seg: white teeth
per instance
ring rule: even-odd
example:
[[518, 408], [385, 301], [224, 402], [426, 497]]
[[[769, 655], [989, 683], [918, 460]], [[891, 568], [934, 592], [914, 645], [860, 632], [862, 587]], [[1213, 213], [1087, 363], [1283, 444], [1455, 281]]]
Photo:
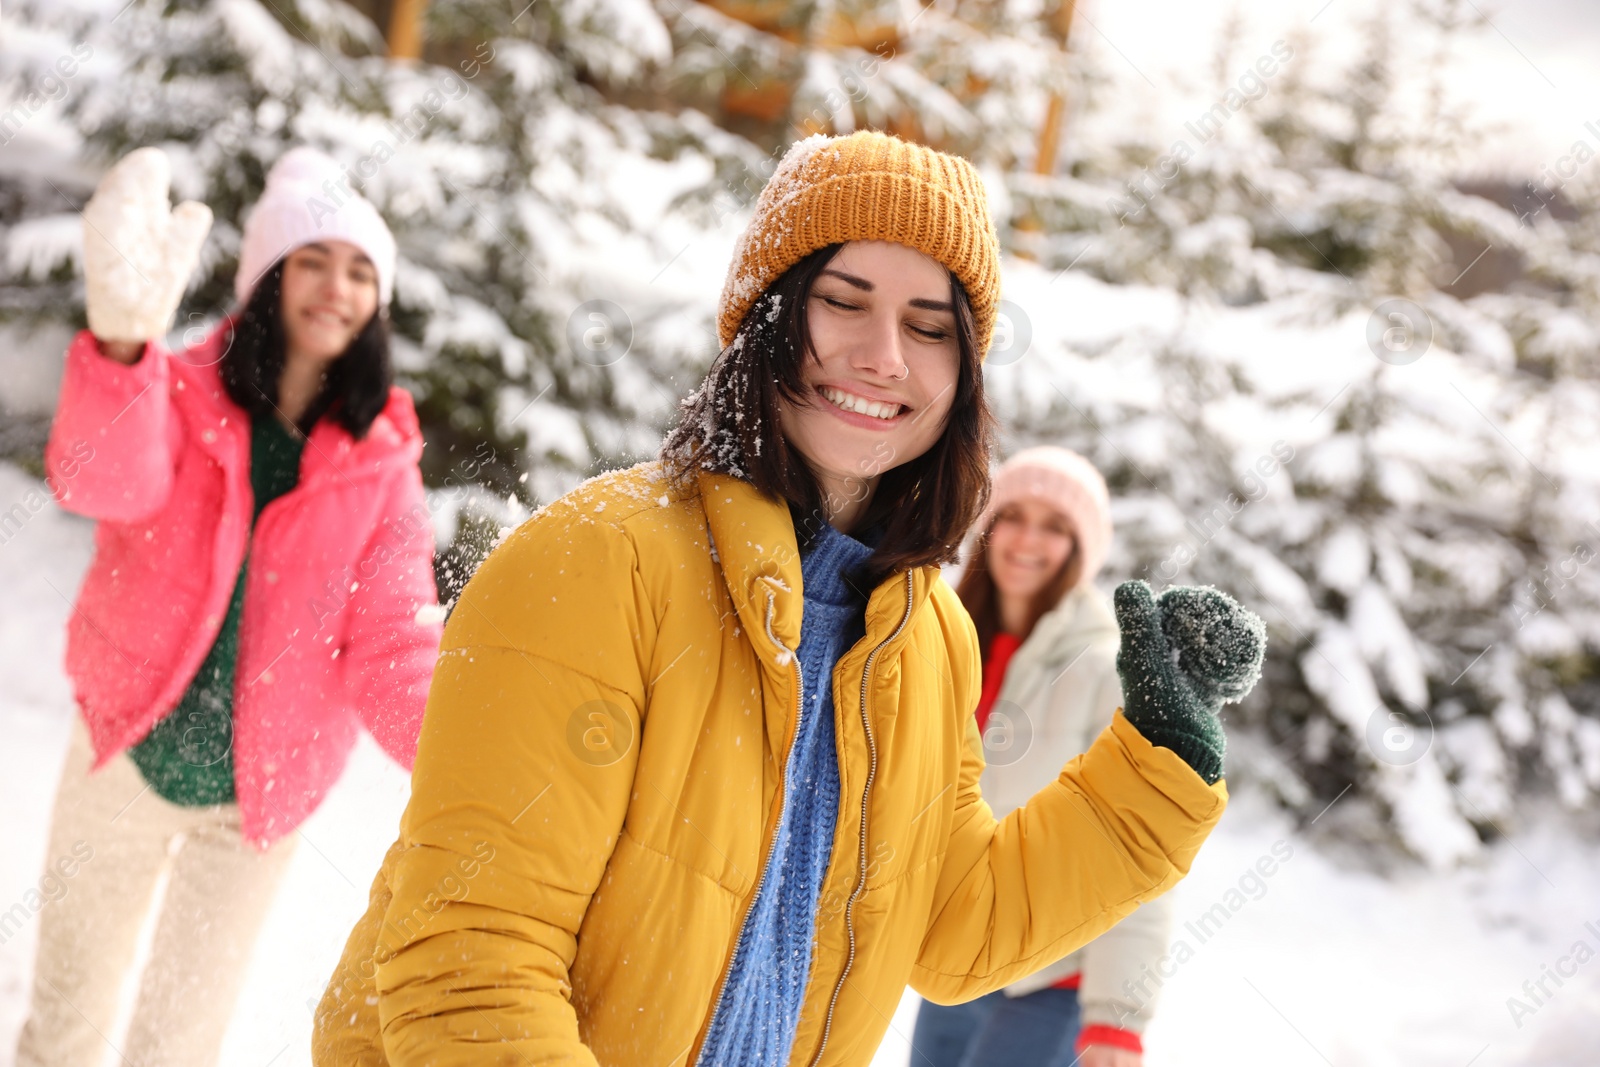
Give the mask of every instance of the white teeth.
[[864, 414], [876, 418], [888, 420], [899, 414], [902, 405], [875, 402], [831, 387], [821, 387], [820, 392], [831, 402], [842, 409]]

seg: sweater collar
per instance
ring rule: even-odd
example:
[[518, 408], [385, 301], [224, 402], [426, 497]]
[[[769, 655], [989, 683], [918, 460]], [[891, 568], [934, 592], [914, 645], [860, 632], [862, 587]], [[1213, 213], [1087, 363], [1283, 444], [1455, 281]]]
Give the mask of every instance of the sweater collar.
[[873, 546], [839, 530], [830, 524], [823, 523], [808, 543], [800, 548], [802, 562], [803, 596], [807, 602], [838, 607], [856, 606], [866, 601], [871, 591], [861, 583], [857, 571], [873, 555]]
[[[793, 520], [786, 504], [762, 494], [749, 483], [728, 475], [699, 470], [695, 473], [713, 547], [742, 626], [749, 632], [752, 644], [764, 660], [785, 668], [800, 640], [803, 587], [801, 561]], [[866, 637], [874, 645], [892, 638], [897, 643], [906, 640], [910, 627], [898, 630], [908, 610], [907, 571], [888, 576], [870, 591], [865, 613]], [[924, 567], [910, 572], [910, 610], [914, 613], [927, 599], [938, 568]]]

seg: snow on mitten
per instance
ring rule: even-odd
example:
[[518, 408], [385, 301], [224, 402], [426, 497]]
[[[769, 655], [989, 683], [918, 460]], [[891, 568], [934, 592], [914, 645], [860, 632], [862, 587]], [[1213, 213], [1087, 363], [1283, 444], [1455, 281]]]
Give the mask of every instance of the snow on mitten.
[[105, 175], [82, 213], [87, 315], [90, 329], [100, 340], [142, 342], [165, 335], [196, 263], [199, 251], [212, 222], [211, 209], [191, 200], [169, 209], [170, 164], [162, 150], [146, 146], [124, 156]]
[[1244, 699], [1259, 678], [1267, 639], [1261, 618], [1213, 587], [1173, 586], [1154, 599], [1148, 583], [1138, 580], [1121, 583], [1113, 597], [1122, 638], [1116, 664], [1124, 688], [1124, 716], [1153, 744], [1172, 749], [1210, 785], [1222, 776], [1225, 736], [1218, 717], [1223, 705]]

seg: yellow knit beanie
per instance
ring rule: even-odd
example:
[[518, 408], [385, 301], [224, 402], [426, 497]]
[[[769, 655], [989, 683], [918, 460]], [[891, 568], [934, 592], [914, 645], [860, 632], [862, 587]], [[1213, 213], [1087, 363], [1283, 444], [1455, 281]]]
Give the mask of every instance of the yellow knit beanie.
[[967, 160], [875, 131], [864, 130], [844, 136], [812, 135], [789, 148], [758, 197], [754, 216], [738, 242], [718, 305], [718, 335], [724, 348], [731, 343], [752, 303], [781, 275], [809, 253], [832, 244], [858, 240], [890, 240], [920, 251], [946, 266], [964, 285], [974, 313], [980, 360], [988, 353], [999, 300], [999, 242], [979, 175]]

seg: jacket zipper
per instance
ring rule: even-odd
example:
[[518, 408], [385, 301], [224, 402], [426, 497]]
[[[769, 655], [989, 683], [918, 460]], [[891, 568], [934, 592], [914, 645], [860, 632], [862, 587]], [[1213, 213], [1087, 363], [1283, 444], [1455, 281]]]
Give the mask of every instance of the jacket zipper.
[[812, 1067], [817, 1067], [829, 1040], [836, 1005], [844, 984], [852, 968], [856, 952], [856, 941], [853, 910], [857, 901], [864, 891], [868, 861], [868, 808], [871, 789], [876, 776], [877, 754], [875, 739], [866, 708], [870, 672], [879, 652], [903, 630], [910, 618], [914, 602], [914, 573], [908, 569], [906, 573], [906, 611], [901, 621], [894, 631], [868, 655], [863, 670], [860, 698], [860, 715], [869, 751], [869, 770], [862, 790], [859, 848], [859, 872], [856, 885], [846, 904], [845, 912], [848, 943], [847, 957], [830, 999], [818, 1048], [811, 1061]]
[[[705, 1034], [708, 1040], [722, 1009], [726, 985], [745, 931], [774, 861], [777, 829], [781, 826], [786, 806], [787, 764], [794, 754], [794, 744], [792, 740], [789, 752], [780, 766], [777, 797], [777, 818], [774, 823], [773, 839], [750, 901], [719, 982], [712, 1013], [706, 1027]], [[765, 624], [768, 637], [782, 652], [793, 666], [796, 711], [793, 737], [797, 740], [803, 724], [804, 712], [803, 687], [797, 653], [790, 650], [777, 639], [772, 629], [772, 621], [775, 609], [775, 598], [770, 588], [767, 592], [768, 603]], [[696, 1053], [695, 1064], [699, 1067], [705, 1053], [705, 1044]]]

